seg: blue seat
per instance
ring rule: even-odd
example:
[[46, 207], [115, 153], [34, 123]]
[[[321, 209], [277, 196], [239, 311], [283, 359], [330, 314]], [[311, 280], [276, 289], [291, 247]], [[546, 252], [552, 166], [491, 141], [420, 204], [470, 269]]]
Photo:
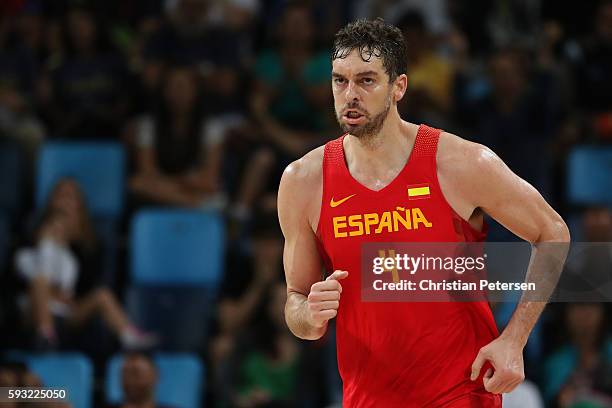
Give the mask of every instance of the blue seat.
[[59, 141], [45, 143], [41, 150], [38, 165], [36, 185], [36, 203], [38, 208], [43, 206], [49, 193], [60, 178], [69, 177], [76, 179], [82, 188], [92, 215], [117, 219], [123, 211], [124, 199], [125, 154], [123, 149], [119, 143], [94, 141], [88, 142], [75, 142]]
[[142, 328], [159, 334], [162, 340], [160, 347], [165, 350], [182, 351], [202, 351], [206, 344], [208, 325], [223, 272], [224, 230], [222, 219], [218, 213], [196, 211], [155, 209], [138, 212], [132, 221], [130, 262], [131, 285], [127, 292], [126, 307], [130, 318]]
[[[158, 369], [159, 374], [156, 395], [157, 404], [164, 404], [177, 408], [185, 408], [204, 407], [202, 398], [205, 379], [205, 368], [197, 356], [190, 354], [179, 353], [171, 354], [159, 353], [154, 356], [154, 361]], [[123, 398], [121, 386], [121, 368], [123, 361], [123, 356], [116, 355], [107, 363], [105, 391], [107, 402], [117, 404], [121, 402]]]
[[68, 400], [70, 401], [75, 408], [90, 408], [92, 404], [93, 376], [93, 368], [91, 363], [88, 358], [83, 355], [76, 353], [55, 353], [37, 356], [33, 355], [26, 356], [25, 361], [31, 370], [39, 376], [44, 386], [61, 388], [66, 390]]
[[132, 221], [131, 234], [131, 248], [130, 271], [133, 285], [206, 287], [215, 291], [222, 278], [224, 250], [224, 227], [222, 217], [214, 212], [154, 209], [155, 210], [144, 210], [136, 214]]
[[18, 147], [9, 143], [2, 143], [0, 146], [0, 209], [12, 214], [15, 214], [19, 209], [22, 203], [22, 194], [24, 163], [23, 157]]
[[580, 146], [572, 150], [569, 156], [567, 172], [567, 192], [569, 201], [573, 204], [582, 205], [612, 205], [612, 147], [608, 146]]

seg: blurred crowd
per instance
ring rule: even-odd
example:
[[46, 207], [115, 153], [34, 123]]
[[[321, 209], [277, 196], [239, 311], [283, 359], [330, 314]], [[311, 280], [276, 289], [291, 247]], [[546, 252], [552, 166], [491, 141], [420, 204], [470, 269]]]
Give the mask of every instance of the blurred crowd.
[[[19, 210], [11, 215], [8, 251], [0, 276], [3, 295], [0, 307], [1, 347], [35, 350], [83, 349], [99, 362], [118, 349], [149, 349], [157, 344], [157, 336], [133, 325], [123, 306], [127, 226], [132, 215], [141, 207], [160, 206], [222, 211], [228, 232], [225, 276], [207, 342], [196, 350], [209, 366], [207, 399], [216, 407], [325, 407], [341, 402], [341, 387], [336, 368], [333, 330], [318, 342], [300, 342], [288, 332], [283, 315], [285, 292], [282, 264], [282, 238], [276, 216], [276, 192], [283, 167], [313, 148], [340, 135], [333, 110], [330, 80], [332, 35], [347, 22], [356, 18], [381, 16], [401, 29], [407, 41], [409, 87], [398, 108], [404, 120], [438, 127], [491, 147], [517, 174], [535, 186], [570, 223], [573, 238], [591, 241], [612, 241], [612, 212], [605, 204], [577, 208], [565, 199], [566, 160], [573, 146], [587, 143], [602, 146], [612, 143], [612, 1], [489, 0], [128, 0], [5, 0], [0, 3], [0, 142], [19, 147], [25, 168]], [[526, 349], [527, 382], [507, 401], [517, 407], [612, 407], [612, 344], [607, 304], [550, 305]], [[38, 149], [49, 140], [112, 140], [123, 144], [129, 160], [127, 208], [112, 239], [120, 245], [118, 259], [107, 272], [104, 245], [76, 181], [66, 177], [55, 186], [42, 211], [34, 209], [33, 188]], [[122, 374], [133, 380], [144, 378], [150, 359], [133, 354]], [[0, 368], [0, 381], [28, 381], [23, 369], [7, 363]], [[491, 240], [517, 239], [491, 220]], [[45, 277], [35, 270], [39, 256], [58, 270]], [[509, 313], [502, 304], [495, 311], [501, 325]], [[148, 401], [128, 406], [149, 408]], [[607, 264], [612, 275], [612, 255]]]

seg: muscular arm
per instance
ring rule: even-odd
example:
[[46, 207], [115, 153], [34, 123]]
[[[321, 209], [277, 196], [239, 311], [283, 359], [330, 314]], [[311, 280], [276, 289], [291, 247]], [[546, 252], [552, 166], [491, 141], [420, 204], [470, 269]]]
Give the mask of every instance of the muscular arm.
[[[498, 156], [485, 146], [469, 142], [450, 135], [445, 135], [441, 154], [439, 174], [441, 185], [452, 186], [461, 186], [461, 192], [449, 190], [451, 195], [458, 197], [455, 201], [461, 212], [468, 217], [477, 209], [484, 211], [516, 235], [532, 244], [532, 252], [525, 282], [532, 282], [536, 284], [536, 293], [528, 296], [523, 295], [509, 323], [499, 338], [521, 352], [536, 322], [543, 310], [559, 278], [568, 251], [570, 238], [569, 231], [564, 221], [559, 215], [543, 198], [535, 188], [512, 172]], [[479, 354], [477, 361], [488, 358]]]
[[287, 284], [287, 300], [285, 308], [285, 316], [287, 324], [293, 334], [302, 339], [314, 340], [323, 336], [327, 328], [327, 320], [335, 316], [334, 311], [328, 310], [320, 311], [329, 318], [324, 322], [319, 319], [313, 321], [313, 314], [309, 307], [309, 296], [314, 285], [321, 280], [321, 263], [316, 244], [316, 238], [309, 215], [315, 213], [319, 207], [321, 192], [320, 158], [317, 165], [311, 153], [303, 158], [289, 165], [284, 172], [280, 184], [278, 196], [278, 211], [281, 228], [285, 238], [283, 261]]
[[305, 157], [287, 166], [281, 179], [278, 195], [278, 211], [280, 224], [285, 240], [283, 260], [287, 284], [287, 300], [285, 308], [285, 317], [289, 328], [298, 337], [304, 339], [318, 339], [326, 332], [326, 326], [316, 328], [308, 321], [307, 310], [307, 299], [312, 285], [321, 279], [321, 264], [316, 245], [316, 237], [308, 219], [308, 212], [311, 207], [312, 193], [312, 188], [317, 188], [315, 179], [317, 175], [309, 169], [308, 159]]
[[516, 235], [532, 244], [532, 254], [525, 281], [535, 283], [537, 294], [522, 298], [512, 318], [502, 335], [516, 340], [523, 347], [531, 331], [556, 285], [564, 263], [570, 238], [567, 226], [557, 212], [547, 203], [536, 189], [512, 172], [497, 155], [484, 146], [470, 143], [466, 148], [474, 159], [467, 171], [468, 178], [464, 179], [465, 194], [472, 206], [481, 209]]

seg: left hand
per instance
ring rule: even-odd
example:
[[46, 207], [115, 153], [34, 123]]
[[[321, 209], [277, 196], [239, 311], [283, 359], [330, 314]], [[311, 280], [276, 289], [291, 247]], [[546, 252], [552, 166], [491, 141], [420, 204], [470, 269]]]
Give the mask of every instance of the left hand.
[[511, 339], [502, 336], [496, 339], [487, 345], [481, 348], [472, 365], [471, 380], [474, 381], [478, 378], [483, 365], [488, 361], [493, 365], [494, 372], [489, 368], [483, 378], [483, 383], [486, 391], [496, 394], [507, 393], [515, 389], [524, 379], [523, 347]]

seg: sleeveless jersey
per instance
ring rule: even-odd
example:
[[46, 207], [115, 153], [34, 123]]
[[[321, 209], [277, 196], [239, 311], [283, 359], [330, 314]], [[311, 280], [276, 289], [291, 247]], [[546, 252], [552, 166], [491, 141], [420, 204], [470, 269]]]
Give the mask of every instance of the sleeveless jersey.
[[[327, 143], [324, 147], [322, 204], [317, 232], [319, 248], [327, 270], [348, 270], [349, 276], [341, 281], [343, 289], [336, 320], [338, 365], [343, 382], [343, 404], [344, 408], [367, 407], [501, 407], [501, 397], [485, 391], [482, 382], [486, 365], [477, 381], [470, 381], [471, 365], [480, 348], [497, 338], [498, 332], [489, 305], [485, 302], [361, 302], [361, 271], [360, 248], [363, 242], [442, 242], [485, 241], [486, 224], [482, 232], [475, 230], [452, 209], [442, 194], [437, 177], [436, 154], [440, 130], [420, 125], [413, 149], [405, 166], [392, 182], [379, 191], [371, 190], [352, 177], [346, 163], [343, 146], [344, 135]], [[376, 229], [343, 222], [334, 224], [334, 217], [383, 213], [399, 206], [409, 208], [417, 218], [411, 228]], [[409, 188], [420, 198], [411, 200]]]

